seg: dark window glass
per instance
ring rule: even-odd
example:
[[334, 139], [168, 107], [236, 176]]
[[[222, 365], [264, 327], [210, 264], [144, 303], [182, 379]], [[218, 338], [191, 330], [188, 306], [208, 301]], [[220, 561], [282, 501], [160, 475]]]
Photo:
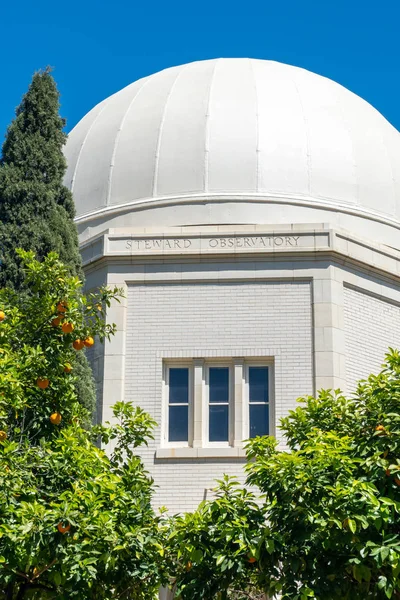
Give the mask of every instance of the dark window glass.
[[212, 442], [229, 441], [229, 367], [211, 367], [209, 370], [209, 441]]
[[269, 372], [268, 367], [257, 366], [249, 367], [248, 375], [249, 377], [249, 421], [250, 425], [249, 430], [249, 434], [250, 438], [269, 434], [269, 387], [268, 383]]
[[254, 366], [256, 367], [249, 367], [249, 399], [250, 403], [255, 402], [268, 402], [268, 367]]
[[250, 439], [259, 436], [268, 435], [269, 431], [269, 404], [250, 404]]
[[213, 367], [209, 369], [209, 400], [210, 404], [215, 403], [229, 403], [229, 368], [225, 367]]
[[214, 404], [209, 406], [209, 441], [212, 442], [228, 441], [229, 437], [229, 432], [228, 434], [229, 426], [228, 422], [229, 416], [229, 405]]
[[169, 368], [169, 429], [168, 438], [170, 442], [188, 442], [188, 427], [189, 405], [189, 368]]
[[189, 372], [188, 368], [169, 368], [169, 404], [175, 404], [188, 403], [188, 388]]
[[188, 405], [173, 405], [169, 407], [169, 442], [188, 442]]

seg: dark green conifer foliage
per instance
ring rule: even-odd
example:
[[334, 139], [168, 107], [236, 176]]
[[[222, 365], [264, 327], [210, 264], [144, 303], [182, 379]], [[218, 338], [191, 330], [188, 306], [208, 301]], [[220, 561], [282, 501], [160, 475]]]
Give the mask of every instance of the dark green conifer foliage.
[[[34, 74], [31, 84], [16, 112], [16, 116], [8, 129], [0, 160], [0, 287], [8, 287], [24, 292], [24, 274], [14, 249], [34, 250], [39, 260], [52, 251], [56, 251], [64, 263], [69, 266], [71, 273], [84, 280], [80, 257], [76, 227], [73, 221], [75, 212], [72, 194], [63, 184], [66, 163], [62, 150], [67, 137], [63, 130], [66, 121], [59, 115], [59, 93], [49, 68]], [[80, 397], [81, 402], [93, 413], [95, 405], [95, 393], [93, 380], [89, 364], [82, 353], [77, 353], [83, 383], [79, 388], [86, 393]]]

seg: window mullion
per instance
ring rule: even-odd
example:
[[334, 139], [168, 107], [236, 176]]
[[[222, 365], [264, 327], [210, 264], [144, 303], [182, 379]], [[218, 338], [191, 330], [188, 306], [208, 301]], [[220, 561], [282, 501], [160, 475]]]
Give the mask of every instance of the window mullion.
[[204, 360], [200, 359], [193, 360], [193, 439], [192, 443], [193, 447], [203, 447], [203, 426], [204, 382]]
[[243, 413], [244, 391], [244, 363], [243, 359], [234, 359], [234, 385], [232, 402], [233, 406], [231, 411], [233, 416], [233, 445], [236, 447], [243, 447]]

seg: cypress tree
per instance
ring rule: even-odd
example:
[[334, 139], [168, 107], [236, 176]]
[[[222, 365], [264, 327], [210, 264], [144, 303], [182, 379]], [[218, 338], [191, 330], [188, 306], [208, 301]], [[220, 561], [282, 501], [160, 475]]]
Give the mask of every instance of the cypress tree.
[[[24, 273], [14, 249], [34, 250], [39, 261], [51, 251], [56, 251], [71, 273], [84, 281], [76, 227], [73, 220], [75, 211], [72, 194], [63, 184], [66, 162], [62, 150], [67, 137], [64, 131], [65, 121], [60, 115], [59, 93], [50, 68], [34, 73], [32, 81], [16, 112], [16, 116], [8, 129], [0, 160], [0, 287], [9, 287], [21, 293], [25, 292]], [[95, 406], [95, 389], [90, 367], [85, 356], [79, 352], [77, 359], [81, 376], [78, 392], [81, 401], [93, 414]]]

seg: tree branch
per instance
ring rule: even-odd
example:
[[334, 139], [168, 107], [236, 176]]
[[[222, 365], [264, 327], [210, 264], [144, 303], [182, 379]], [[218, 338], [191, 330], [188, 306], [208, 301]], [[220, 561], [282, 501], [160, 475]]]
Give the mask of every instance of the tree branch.
[[13, 573], [22, 577], [28, 581], [29, 581], [29, 577], [24, 573], [22, 572], [16, 571], [9, 566], [8, 564], [4, 563], [0, 566], [7, 569]]
[[40, 577], [40, 575], [53, 566], [57, 561], [57, 560], [55, 557], [49, 564], [44, 567], [33, 576], [30, 581], [32, 582], [36, 579]]

